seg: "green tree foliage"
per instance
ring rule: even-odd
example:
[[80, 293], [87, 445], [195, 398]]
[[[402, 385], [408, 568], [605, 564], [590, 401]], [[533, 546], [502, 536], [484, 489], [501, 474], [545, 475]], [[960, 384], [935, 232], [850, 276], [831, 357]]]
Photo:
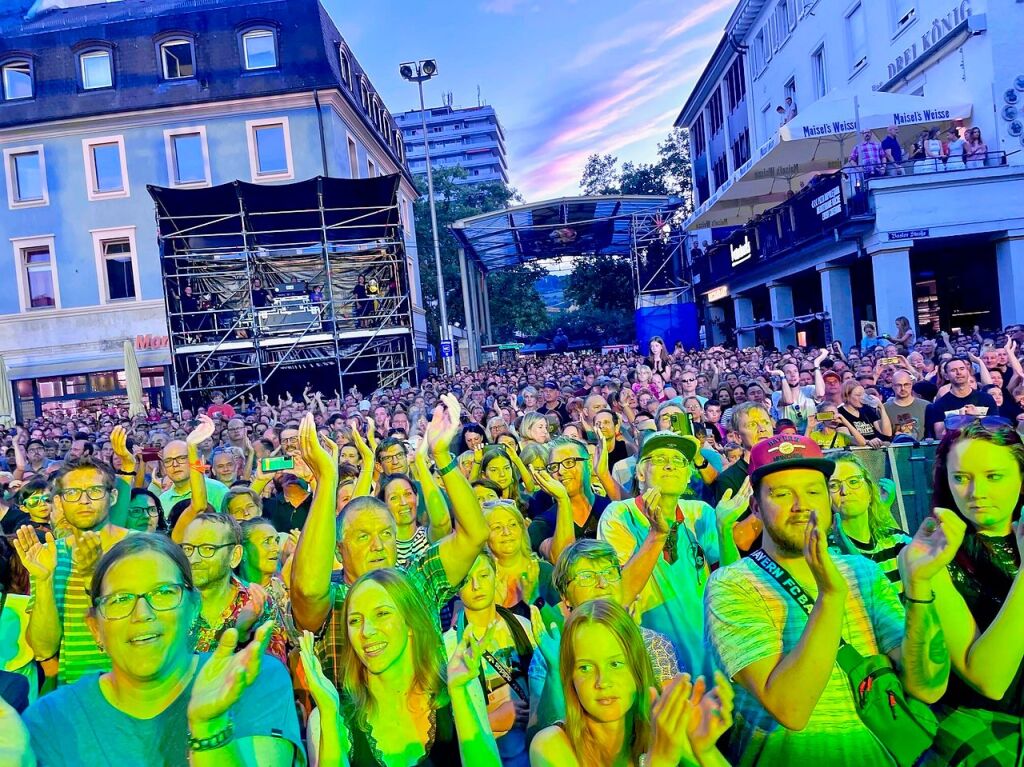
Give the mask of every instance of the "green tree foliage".
[[569, 319], [578, 315], [581, 321], [572, 324], [582, 326], [576, 329], [576, 338], [580, 337], [580, 332], [587, 327], [603, 327], [609, 329], [608, 335], [631, 335], [634, 324], [634, 293], [632, 271], [628, 258], [597, 255], [585, 255], [577, 258], [566, 282], [565, 296], [575, 309], [565, 316]]
[[[521, 200], [515, 190], [501, 182], [487, 182], [476, 184], [457, 184], [457, 180], [467, 177], [466, 171], [460, 167], [435, 168], [433, 175], [439, 241], [449, 323], [465, 324], [457, 241], [449, 228], [452, 223], [463, 218], [504, 208]], [[546, 326], [547, 318], [532, 280], [526, 278], [528, 273], [539, 272], [542, 277], [545, 270], [535, 267], [524, 271], [512, 270], [518, 277], [505, 277], [505, 272], [489, 275], [490, 309], [495, 341], [507, 340], [498, 329], [517, 328], [525, 332], [541, 332]], [[429, 204], [426, 195], [427, 183], [425, 175], [417, 178], [417, 186], [425, 195], [415, 202], [416, 238], [422, 287], [430, 340], [435, 344], [440, 337], [437, 308], [437, 284]], [[537, 317], [538, 308], [543, 317]]]
[[586, 162], [580, 184], [583, 194], [589, 196], [619, 194], [620, 184], [619, 175], [616, 167], [618, 160], [612, 155], [605, 155], [591, 154]]
[[547, 270], [534, 262], [492, 272], [488, 276], [489, 302], [492, 326], [492, 339], [495, 343], [508, 342], [521, 338], [547, 334], [551, 325], [550, 317], [536, 289], [536, 282], [547, 275]]

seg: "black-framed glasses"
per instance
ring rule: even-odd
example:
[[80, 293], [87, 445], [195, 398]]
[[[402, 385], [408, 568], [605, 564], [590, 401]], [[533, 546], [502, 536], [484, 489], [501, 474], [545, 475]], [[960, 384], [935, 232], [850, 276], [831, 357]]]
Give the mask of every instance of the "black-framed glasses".
[[167, 468], [174, 467], [184, 466], [188, 464], [188, 456], [179, 456], [177, 457], [170, 457], [162, 459], [162, 465]]
[[208, 559], [212, 557], [221, 549], [237, 545], [233, 543], [219, 544], [220, 545], [211, 544], [203, 544], [195, 545], [182, 543], [180, 546], [186, 557], [191, 558], [192, 554], [198, 551], [200, 557], [204, 559]]
[[583, 587], [589, 587], [595, 585], [599, 580], [603, 580], [607, 583], [615, 583], [621, 581], [621, 569], [617, 566], [613, 566], [602, 570], [581, 570], [573, 575], [571, 582]]
[[548, 472], [552, 474], [558, 473], [562, 470], [572, 470], [580, 463], [584, 463], [587, 459], [579, 457], [570, 457], [561, 461], [549, 463], [545, 467]]
[[123, 592], [119, 592], [94, 599], [94, 604], [102, 617], [108, 620], [118, 620], [126, 618], [134, 612], [139, 599], [144, 599], [152, 610], [162, 612], [175, 609], [181, 604], [185, 588], [183, 584], [176, 583], [163, 585], [142, 594]]
[[972, 423], [979, 423], [986, 428], [1013, 427], [1014, 424], [1007, 418], [1000, 416], [989, 416], [969, 415], [968, 414], [948, 416], [944, 419], [944, 425], [946, 429], [961, 429]]
[[156, 518], [159, 514], [159, 508], [152, 506], [147, 506], [145, 507], [129, 507], [129, 514], [138, 517], [146, 516], [152, 518]]
[[106, 486], [99, 485], [86, 488], [69, 488], [62, 490], [58, 493], [63, 500], [72, 503], [80, 501], [84, 494], [89, 500], [98, 501], [102, 499], [108, 494], [109, 490]]

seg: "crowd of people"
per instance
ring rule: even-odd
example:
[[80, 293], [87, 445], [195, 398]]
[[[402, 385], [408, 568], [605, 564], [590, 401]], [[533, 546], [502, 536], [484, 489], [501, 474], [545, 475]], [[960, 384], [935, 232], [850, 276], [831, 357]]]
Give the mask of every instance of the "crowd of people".
[[[655, 337], [633, 354], [554, 354], [376, 391], [227, 402], [217, 393], [205, 408], [129, 418], [122, 408], [47, 412], [7, 433], [0, 523], [0, 765], [488, 765], [673, 767], [677, 765], [1019, 765], [1024, 757], [1024, 589], [1016, 588], [1024, 536], [1019, 520], [1024, 482], [1024, 373], [1017, 355], [1024, 328], [918, 339], [902, 317], [889, 336], [870, 325], [857, 347], [686, 350]], [[937, 438], [933, 510], [916, 531], [900, 529], [892, 485], [869, 471], [856, 449]]]
[[980, 168], [985, 166], [989, 158], [989, 149], [978, 127], [963, 128], [952, 126], [943, 131], [938, 127], [922, 130], [911, 145], [904, 147], [899, 141], [899, 129], [895, 126], [889, 126], [883, 139], [879, 141], [872, 130], [863, 131], [849, 158], [849, 164], [859, 169], [863, 177], [880, 176], [901, 176], [911, 172], [915, 174]]

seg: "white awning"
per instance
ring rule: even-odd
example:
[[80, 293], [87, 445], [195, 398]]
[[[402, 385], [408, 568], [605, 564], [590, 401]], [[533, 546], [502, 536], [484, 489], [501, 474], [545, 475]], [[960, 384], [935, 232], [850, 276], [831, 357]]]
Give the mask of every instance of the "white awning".
[[732, 174], [687, 220], [686, 229], [743, 225], [756, 215], [784, 201], [790, 191], [797, 192], [810, 176], [837, 170], [843, 166], [856, 143], [858, 131], [884, 129], [891, 125], [901, 128], [900, 141], [904, 146], [912, 143], [914, 130], [905, 126], [935, 125], [971, 116], [970, 103], [940, 103], [918, 96], [874, 92], [867, 95], [826, 97], [812, 104], [780, 129], [775, 135], [754, 152], [752, 157]]

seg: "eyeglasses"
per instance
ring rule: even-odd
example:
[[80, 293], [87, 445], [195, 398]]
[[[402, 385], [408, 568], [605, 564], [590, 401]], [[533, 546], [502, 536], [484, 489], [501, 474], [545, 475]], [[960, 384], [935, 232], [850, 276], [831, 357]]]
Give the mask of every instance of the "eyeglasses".
[[200, 558], [207, 559], [212, 558], [218, 550], [231, 547], [236, 544], [230, 543], [216, 545], [212, 544], [205, 544], [195, 545], [182, 543], [180, 547], [187, 558], [191, 558], [193, 552], [198, 551]]
[[1009, 419], [999, 416], [957, 415], [953, 416], [949, 416], [944, 419], [944, 425], [946, 429], [961, 429], [972, 423], [980, 423], [983, 427], [988, 428], [1013, 427], [1013, 423]]
[[136, 507], [128, 509], [130, 515], [139, 517], [146, 516], [154, 518], [158, 516], [159, 512], [158, 508], [154, 506], [148, 506], [144, 507]]
[[87, 496], [90, 500], [97, 501], [105, 497], [109, 491], [105, 486], [98, 485], [83, 489], [79, 488], [70, 488], [63, 490], [58, 493], [64, 501], [75, 503], [82, 499], [83, 494]]
[[587, 570], [579, 571], [572, 577], [571, 582], [583, 587], [589, 587], [595, 585], [600, 579], [608, 583], [615, 583], [621, 581], [621, 569], [617, 566], [613, 566], [600, 571]]
[[680, 379], [682, 382], [687, 383], [692, 383], [696, 382], [696, 378], [684, 378]]
[[51, 501], [51, 497], [47, 494], [42, 496], [35, 496], [27, 498], [26, 500], [22, 502], [22, 506], [29, 508], [33, 508], [45, 505]]
[[177, 457], [170, 457], [162, 459], [163, 466], [167, 468], [185, 466], [188, 464], [188, 456], [179, 456]]
[[183, 584], [165, 584], [148, 592], [140, 594], [120, 592], [95, 599], [94, 604], [104, 619], [111, 620], [118, 620], [126, 618], [133, 613], [140, 598], [144, 599], [152, 610], [162, 612], [176, 609], [181, 603], [185, 588]]
[[690, 556], [696, 571], [702, 571], [706, 564], [706, 555], [704, 550], [685, 524], [678, 522], [673, 522], [668, 535], [663, 553], [666, 560], [669, 564], [674, 564], [678, 559], [678, 529], [683, 529], [689, 543]]
[[848, 490], [859, 490], [866, 484], [864, 479], [860, 477], [852, 477], [846, 480], [831, 480], [828, 484], [829, 492], [837, 493], [844, 488]]
[[395, 453], [380, 456], [381, 463], [400, 463], [403, 458], [405, 458], [405, 452], [393, 452]]
[[547, 471], [552, 474], [558, 473], [562, 470], [573, 470], [578, 464], [586, 461], [586, 459], [578, 457], [571, 457], [558, 462], [553, 462], [546, 465]]
[[689, 461], [683, 457], [677, 457], [658, 456], [654, 457], [650, 457], [646, 459], [651, 465], [660, 468], [670, 466], [674, 468], [684, 468], [689, 465]]

